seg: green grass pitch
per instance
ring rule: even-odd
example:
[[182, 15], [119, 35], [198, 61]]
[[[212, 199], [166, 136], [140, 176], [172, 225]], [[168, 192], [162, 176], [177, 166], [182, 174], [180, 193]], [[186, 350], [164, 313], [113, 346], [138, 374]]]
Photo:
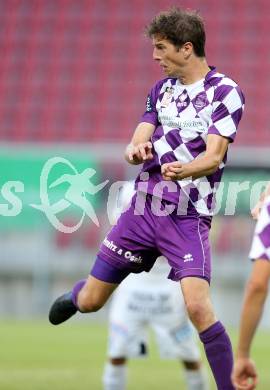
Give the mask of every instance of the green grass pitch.
[[[45, 321], [35, 322], [26, 322], [0, 321], [0, 390], [102, 390], [101, 377], [106, 352], [107, 332], [106, 325], [101, 323], [74, 320], [55, 328]], [[150, 346], [149, 359], [132, 360], [129, 364], [129, 385], [128, 390], [136, 390], [140, 389], [151, 390], [177, 390], [185, 388], [179, 363], [175, 361], [160, 360], [152, 339]], [[254, 343], [253, 352], [253, 357], [257, 364], [260, 376], [259, 390], [270, 390], [270, 379], [268, 365], [270, 350], [270, 333], [259, 331]], [[234, 345], [236, 338], [236, 332], [231, 332]], [[211, 379], [211, 390], [216, 388]]]

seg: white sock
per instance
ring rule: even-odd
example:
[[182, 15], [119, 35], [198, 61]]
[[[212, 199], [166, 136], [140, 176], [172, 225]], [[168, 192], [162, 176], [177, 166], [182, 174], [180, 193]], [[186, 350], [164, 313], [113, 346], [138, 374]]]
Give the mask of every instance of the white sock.
[[209, 385], [206, 373], [204, 369], [200, 368], [199, 370], [190, 370], [184, 369], [185, 376], [188, 390], [209, 390]]
[[126, 364], [120, 365], [114, 365], [109, 362], [105, 364], [103, 375], [103, 389], [106, 390], [124, 390], [126, 389], [127, 381], [127, 368]]

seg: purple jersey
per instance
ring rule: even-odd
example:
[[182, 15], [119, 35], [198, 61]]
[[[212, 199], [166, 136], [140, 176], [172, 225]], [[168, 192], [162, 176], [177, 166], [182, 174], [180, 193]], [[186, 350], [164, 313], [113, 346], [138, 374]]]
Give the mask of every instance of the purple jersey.
[[[205, 215], [212, 215], [215, 204], [215, 194], [221, 179], [227, 156], [225, 156], [217, 171], [213, 174], [193, 180], [189, 178], [180, 181], [170, 182], [163, 182], [162, 192], [156, 191], [156, 185], [162, 181], [161, 170], [161, 164], [177, 161], [184, 163], [188, 163], [205, 153], [208, 134], [216, 134], [227, 138], [233, 143], [244, 106], [244, 96], [238, 85], [231, 79], [211, 68], [205, 78], [189, 85], [183, 85], [177, 78], [167, 78], [158, 82], [152, 89], [147, 99], [146, 106], [146, 111], [142, 117], [142, 122], [154, 124], [156, 128], [152, 136], [154, 158], [143, 165], [142, 172], [150, 173], [146, 192], [156, 196], [161, 196], [165, 200], [178, 205], [186, 198], [188, 205], [195, 208], [198, 213]], [[137, 180], [137, 187], [140, 180], [141, 175]]]

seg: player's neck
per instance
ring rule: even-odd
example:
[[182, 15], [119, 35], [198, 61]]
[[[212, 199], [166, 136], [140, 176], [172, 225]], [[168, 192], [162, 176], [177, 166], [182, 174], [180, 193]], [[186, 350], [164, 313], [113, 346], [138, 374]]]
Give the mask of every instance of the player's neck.
[[192, 84], [200, 80], [205, 78], [206, 75], [210, 70], [205, 58], [202, 59], [197, 57], [195, 58], [194, 58], [182, 68], [180, 73], [178, 76], [179, 81], [183, 84], [186, 85]]

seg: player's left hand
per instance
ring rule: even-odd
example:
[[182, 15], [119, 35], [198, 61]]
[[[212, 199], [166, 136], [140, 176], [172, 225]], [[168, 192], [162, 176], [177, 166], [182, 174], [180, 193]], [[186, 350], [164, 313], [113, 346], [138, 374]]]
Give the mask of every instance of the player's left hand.
[[180, 180], [182, 179], [185, 172], [185, 165], [177, 161], [169, 163], [167, 163], [163, 164], [161, 167], [161, 171], [163, 179], [167, 181]]
[[263, 207], [263, 201], [259, 201], [251, 211], [251, 216], [252, 214], [253, 219], [257, 220], [261, 211], [262, 205]]
[[260, 198], [256, 205], [255, 206], [251, 211], [252, 218], [257, 220], [261, 211], [262, 206], [263, 208], [264, 202], [266, 197], [270, 196], [270, 182], [266, 187], [266, 188], [260, 196]]
[[254, 363], [251, 359], [247, 358], [238, 358], [235, 363], [234, 366], [232, 376], [232, 380], [234, 387], [235, 385], [236, 390], [251, 390], [255, 389], [258, 383], [258, 380], [256, 368]]

